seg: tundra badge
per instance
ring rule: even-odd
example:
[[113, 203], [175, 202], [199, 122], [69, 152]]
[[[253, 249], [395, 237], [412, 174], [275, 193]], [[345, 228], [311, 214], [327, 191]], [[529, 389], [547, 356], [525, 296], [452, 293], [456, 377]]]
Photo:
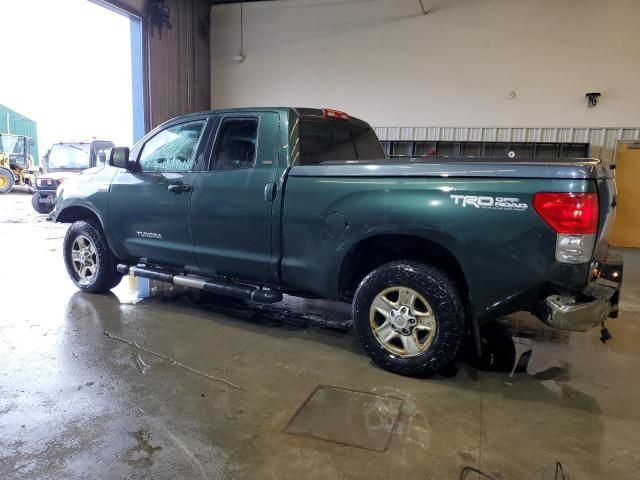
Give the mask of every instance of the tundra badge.
[[152, 232], [144, 232], [138, 231], [136, 232], [139, 237], [145, 238], [149, 238], [162, 240], [162, 235], [158, 233]]

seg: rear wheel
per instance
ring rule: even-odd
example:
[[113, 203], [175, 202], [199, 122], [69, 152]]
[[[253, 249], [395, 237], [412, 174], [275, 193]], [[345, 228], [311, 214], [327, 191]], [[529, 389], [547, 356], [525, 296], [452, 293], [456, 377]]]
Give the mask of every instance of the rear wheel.
[[95, 293], [104, 293], [117, 285], [123, 276], [117, 272], [115, 259], [100, 228], [86, 221], [77, 221], [71, 225], [66, 234], [64, 241], [64, 258], [67, 271], [71, 279], [80, 290]]
[[54, 210], [54, 203], [43, 203], [40, 201], [44, 196], [39, 192], [35, 192], [32, 196], [31, 202], [33, 207], [35, 211], [41, 214], [47, 214]]
[[424, 377], [434, 375], [454, 360], [464, 337], [465, 318], [463, 305], [455, 283], [446, 273], [436, 268], [415, 262], [400, 261], [383, 265], [366, 276], [356, 291], [353, 306], [354, 327], [363, 346], [374, 362], [386, 369], [403, 375]]
[[0, 167], [0, 194], [5, 193], [9, 193], [12, 189], [15, 183], [14, 177], [12, 173], [8, 170]]

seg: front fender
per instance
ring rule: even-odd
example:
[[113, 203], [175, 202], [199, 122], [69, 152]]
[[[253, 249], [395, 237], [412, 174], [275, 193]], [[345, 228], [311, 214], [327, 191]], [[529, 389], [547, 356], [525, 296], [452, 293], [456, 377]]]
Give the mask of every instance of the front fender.
[[100, 223], [111, 247], [109, 231], [106, 227], [109, 209], [109, 194], [111, 182], [117, 170], [111, 166], [98, 169], [94, 169], [90, 172], [86, 171], [74, 178], [66, 180], [58, 189], [56, 193], [57, 197], [56, 207], [50, 215], [51, 220], [61, 223], [68, 223], [82, 219], [95, 217]]
[[49, 218], [56, 223], [72, 223], [79, 220], [97, 219], [104, 231], [105, 220], [105, 216], [93, 202], [86, 199], [80, 199], [74, 198], [61, 200], [58, 197], [55, 210], [50, 214]]

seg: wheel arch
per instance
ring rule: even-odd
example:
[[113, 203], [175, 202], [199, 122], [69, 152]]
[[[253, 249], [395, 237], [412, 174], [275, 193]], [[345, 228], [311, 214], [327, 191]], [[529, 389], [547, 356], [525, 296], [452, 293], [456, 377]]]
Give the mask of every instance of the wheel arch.
[[55, 221], [58, 223], [73, 223], [77, 221], [86, 221], [100, 228], [104, 233], [104, 225], [102, 220], [98, 214], [92, 209], [86, 206], [74, 205], [63, 208], [57, 215]]
[[408, 234], [381, 233], [360, 240], [349, 249], [343, 258], [340, 267], [338, 279], [338, 300], [351, 302], [355, 291], [359, 284], [366, 275], [378, 267], [387, 263], [399, 260], [411, 260], [428, 264], [441, 269], [450, 275], [460, 290], [460, 295], [467, 315], [467, 319], [478, 355], [482, 354], [481, 349], [480, 329], [478, 320], [474, 314], [473, 299], [467, 276], [460, 262], [451, 250], [440, 243], [418, 235]]
[[341, 263], [338, 286], [340, 299], [349, 299], [363, 278], [374, 269], [390, 261], [407, 260], [416, 261], [437, 267], [448, 273], [454, 280], [465, 297], [469, 292], [469, 286], [463, 269], [456, 257], [450, 250], [439, 243], [416, 235], [398, 234], [379, 234], [362, 239], [354, 244], [347, 252]]
[[352, 301], [355, 290], [365, 276], [379, 266], [393, 261], [408, 260], [427, 264], [441, 269], [451, 276], [459, 290], [476, 345], [476, 349], [480, 352], [480, 340], [478, 320], [473, 313], [473, 300], [469, 282], [461, 263], [453, 252], [439, 242], [415, 234], [403, 234], [381, 233], [360, 240], [351, 246], [343, 258], [340, 267], [338, 281], [338, 298], [343, 301]]

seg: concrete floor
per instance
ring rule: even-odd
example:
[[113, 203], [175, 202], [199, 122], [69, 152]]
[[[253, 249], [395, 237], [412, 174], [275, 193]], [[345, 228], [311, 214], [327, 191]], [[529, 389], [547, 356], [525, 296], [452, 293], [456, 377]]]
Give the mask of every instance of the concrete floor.
[[[139, 300], [135, 284], [125, 278], [114, 294], [98, 296], [79, 293], [68, 279], [62, 262], [61, 245], [66, 226], [52, 224], [31, 210], [29, 194], [0, 195], [0, 242], [3, 247], [0, 293], [0, 478], [60, 479], [81, 478], [380, 479], [457, 479], [463, 465], [476, 466], [500, 479], [553, 479], [555, 461], [560, 461], [572, 479], [634, 479], [640, 476], [640, 356], [640, 251], [625, 250], [626, 266], [621, 317], [608, 323], [615, 340], [603, 346], [597, 330], [582, 334], [557, 333], [522, 313], [504, 321], [514, 338], [498, 327], [487, 333], [493, 368], [482, 368], [463, 360], [443, 376], [425, 381], [397, 376], [373, 366], [348, 329], [349, 309], [339, 305], [288, 299], [284, 305], [262, 307], [164, 292]], [[320, 384], [349, 389], [311, 401], [316, 426], [303, 427], [289, 422]], [[359, 447], [314, 438], [314, 427], [330, 437], [351, 438]], [[515, 351], [526, 352], [515, 375], [509, 376]], [[349, 390], [378, 394], [354, 402]]]

